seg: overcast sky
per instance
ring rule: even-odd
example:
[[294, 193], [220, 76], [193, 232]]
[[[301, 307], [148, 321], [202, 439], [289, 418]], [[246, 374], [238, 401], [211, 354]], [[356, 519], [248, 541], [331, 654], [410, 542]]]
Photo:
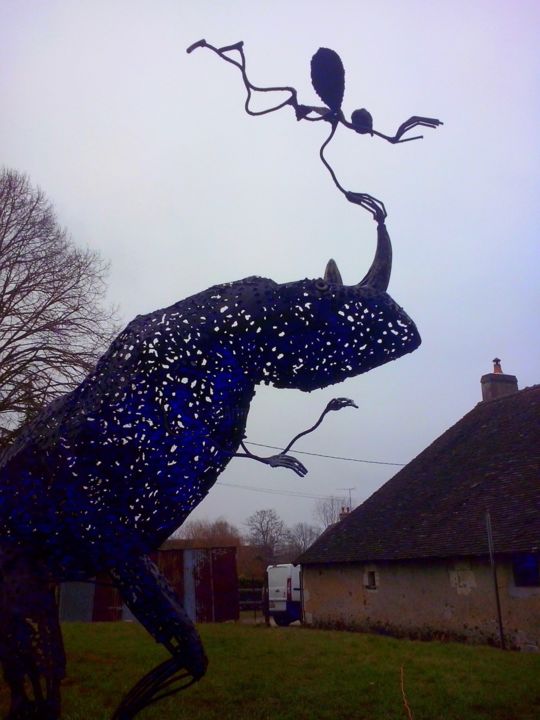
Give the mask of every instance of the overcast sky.
[[[282, 282], [321, 275], [330, 256], [336, 259], [346, 284], [358, 282], [372, 262], [376, 228], [366, 213], [344, 201], [319, 160], [317, 151], [329, 128], [325, 123], [297, 123], [291, 109], [254, 119], [243, 113], [245, 93], [239, 72], [206, 49], [187, 55], [184, 48], [203, 37], [217, 47], [244, 40], [249, 77], [258, 85], [288, 84], [298, 88], [301, 103], [320, 104], [310, 84], [310, 57], [322, 45], [340, 53], [346, 70], [345, 114], [364, 106], [373, 114], [375, 128], [391, 135], [411, 114], [441, 118], [444, 127], [425, 130], [423, 140], [395, 146], [341, 129], [328, 154], [344, 186], [383, 198], [389, 213], [387, 224], [394, 246], [394, 269], [388, 292], [416, 321], [424, 342], [414, 354], [335, 387], [309, 394], [263, 387], [257, 390], [248, 422], [248, 440], [279, 446], [312, 423], [332, 396], [351, 396], [360, 407], [331, 414], [322, 428], [299, 444], [299, 450], [396, 463], [407, 463], [480, 400], [480, 375], [490, 371], [492, 357], [501, 357], [504, 371], [517, 375], [520, 388], [539, 382], [540, 98], [540, 5], [537, 0], [416, 0], [265, 2], [185, 0], [0, 0], [0, 164], [27, 173], [47, 194], [76, 243], [96, 248], [111, 262], [109, 300], [118, 304], [124, 322], [216, 284], [258, 274]], [[239, 525], [255, 510], [273, 506], [288, 524], [313, 520], [314, 498], [286, 495], [292, 492], [309, 496], [346, 495], [349, 487], [357, 505], [397, 471], [397, 467], [298, 456], [310, 468], [306, 478], [244, 460], [233, 461], [193, 517], [224, 517]]]

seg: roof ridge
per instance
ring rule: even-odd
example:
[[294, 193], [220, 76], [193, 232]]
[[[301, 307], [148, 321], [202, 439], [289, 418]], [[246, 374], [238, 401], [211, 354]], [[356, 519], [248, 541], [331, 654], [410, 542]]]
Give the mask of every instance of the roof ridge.
[[317, 540], [298, 560], [305, 564], [320, 562], [341, 562], [457, 555], [485, 554], [485, 512], [489, 507], [493, 520], [495, 545], [515, 552], [532, 550], [540, 536], [540, 461], [539, 457], [540, 439], [539, 385], [535, 385], [492, 401], [480, 402], [436, 438], [359, 506]]

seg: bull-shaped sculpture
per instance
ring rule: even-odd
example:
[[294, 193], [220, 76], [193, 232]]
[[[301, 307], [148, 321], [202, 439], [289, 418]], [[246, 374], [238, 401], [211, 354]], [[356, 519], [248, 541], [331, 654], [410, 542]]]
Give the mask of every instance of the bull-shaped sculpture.
[[[359, 284], [344, 286], [334, 261], [330, 261], [323, 278], [280, 284], [258, 276], [217, 286], [131, 322], [79, 387], [47, 408], [26, 427], [0, 461], [0, 656], [12, 698], [9, 720], [32, 718], [55, 720], [60, 717], [60, 688], [65, 662], [54, 592], [55, 582], [92, 577], [107, 569], [127, 605], [154, 638], [170, 651], [171, 659], [154, 670], [128, 695], [113, 717], [125, 720], [158, 695], [167, 677], [180, 670], [186, 684], [204, 675], [207, 661], [198, 634], [169, 586], [146, 554], [160, 546], [206, 495], [243, 442], [248, 411], [258, 383], [310, 391], [338, 383], [413, 351], [421, 341], [414, 323], [386, 292], [391, 270], [391, 244], [383, 219], [379, 218], [377, 251], [372, 267]], [[303, 475], [300, 464], [283, 455], [265, 460], [271, 464], [288, 466]], [[337, 402], [326, 409], [337, 409], [344, 403]]]

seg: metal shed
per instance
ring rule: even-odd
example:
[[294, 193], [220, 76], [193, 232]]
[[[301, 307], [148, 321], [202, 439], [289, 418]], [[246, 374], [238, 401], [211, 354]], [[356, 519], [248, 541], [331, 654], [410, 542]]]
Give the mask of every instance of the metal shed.
[[[235, 547], [214, 547], [210, 548], [185, 548], [163, 549], [151, 555], [152, 559], [173, 586], [190, 618], [196, 622], [220, 622], [239, 619], [238, 586]], [[108, 574], [102, 574], [90, 582], [73, 582], [61, 584], [59, 592], [60, 621], [114, 621], [134, 619], [130, 612], [122, 603], [119, 592], [112, 586]]]

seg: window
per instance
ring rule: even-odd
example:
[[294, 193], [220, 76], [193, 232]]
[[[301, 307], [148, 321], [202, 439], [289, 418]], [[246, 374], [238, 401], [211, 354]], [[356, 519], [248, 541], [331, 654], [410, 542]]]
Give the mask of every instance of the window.
[[370, 570], [366, 572], [366, 583], [365, 585], [367, 589], [376, 589], [377, 587], [377, 581], [376, 572], [372, 570]]
[[514, 556], [513, 562], [513, 572], [515, 585], [518, 587], [536, 587], [540, 586], [540, 556], [535, 554], [521, 554]]

